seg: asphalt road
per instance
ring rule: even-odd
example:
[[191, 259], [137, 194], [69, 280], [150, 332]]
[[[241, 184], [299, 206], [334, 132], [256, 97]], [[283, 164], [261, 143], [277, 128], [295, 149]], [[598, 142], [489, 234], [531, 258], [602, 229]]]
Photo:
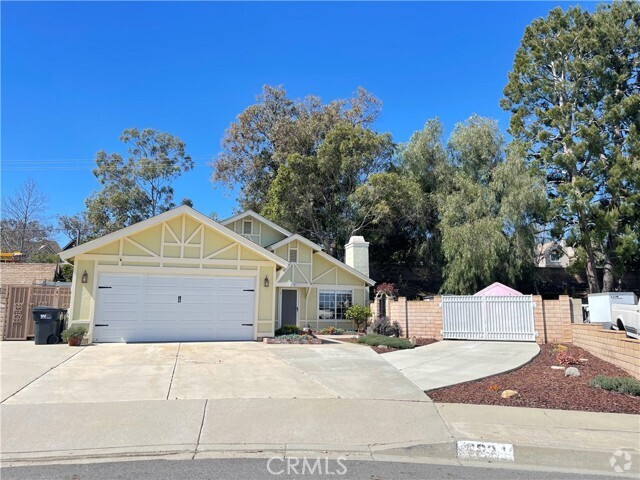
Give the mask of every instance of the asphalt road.
[[[365, 480], [405, 480], [409, 479], [424, 480], [554, 480], [602, 480], [618, 478], [621, 476], [610, 476], [575, 474], [560, 472], [517, 470], [510, 468], [486, 468], [408, 463], [357, 461], [343, 461], [319, 459], [309, 459], [306, 465], [302, 459], [292, 459], [289, 465], [286, 459], [273, 459], [270, 463], [267, 459], [165, 460], [32, 466], [2, 468], [0, 473], [3, 480], [153, 480], [194, 480], [207, 479], [236, 480], [322, 478]], [[294, 466], [295, 460], [300, 461]]]

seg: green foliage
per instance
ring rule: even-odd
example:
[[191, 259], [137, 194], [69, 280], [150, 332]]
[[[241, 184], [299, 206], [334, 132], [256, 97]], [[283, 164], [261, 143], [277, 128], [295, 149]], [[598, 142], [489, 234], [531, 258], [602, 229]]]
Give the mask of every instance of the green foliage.
[[74, 326], [67, 329], [63, 330], [62, 334], [61, 334], [63, 341], [67, 342], [71, 338], [82, 337], [88, 333], [87, 327], [81, 326]]
[[380, 101], [361, 87], [348, 99], [339, 99], [323, 104], [319, 98], [311, 95], [303, 99], [290, 99], [283, 87], [264, 85], [262, 94], [257, 97], [257, 103], [246, 108], [228, 128], [222, 140], [223, 151], [213, 165], [212, 182], [231, 188], [240, 187], [239, 203], [242, 209], [262, 210], [267, 200], [269, 190], [281, 167], [289, 162], [292, 155], [315, 158], [330, 131], [341, 125], [357, 126], [367, 130], [377, 117], [380, 109]]
[[371, 308], [355, 304], [349, 307], [345, 314], [345, 318], [352, 321], [356, 325], [356, 330], [360, 330], [362, 325], [366, 324], [368, 320], [372, 315]]
[[60, 267], [60, 275], [62, 279], [62, 281], [67, 282], [71, 282], [73, 277], [73, 272], [74, 266], [71, 264], [62, 264]]
[[463, 124], [458, 124], [451, 136], [447, 149], [449, 157], [446, 176], [440, 182], [437, 207], [439, 212], [442, 252], [444, 259], [444, 280], [442, 292], [458, 294], [470, 294], [495, 281], [514, 285], [531, 275], [534, 265], [533, 255], [537, 222], [544, 218], [546, 203], [543, 181], [538, 171], [528, 166], [523, 159], [523, 152], [518, 144], [511, 145], [509, 149], [504, 149], [504, 140], [495, 121], [475, 116]]
[[29, 259], [29, 263], [58, 263], [59, 259], [58, 255], [53, 253], [42, 251], [38, 251], [31, 255]]
[[108, 154], [103, 151], [98, 152], [96, 159], [96, 167], [93, 172], [103, 189], [86, 200], [87, 218], [94, 234], [103, 235], [151, 217], [174, 207], [172, 181], [193, 168], [194, 162], [186, 153], [186, 145], [177, 137], [167, 133], [149, 129], [140, 130], [133, 128], [124, 131], [120, 140], [127, 145], [127, 159], [116, 153]]
[[279, 328], [275, 330], [275, 335], [276, 337], [285, 335], [300, 334], [302, 333], [302, 331], [298, 326], [294, 325], [284, 325]]
[[370, 335], [365, 335], [358, 338], [358, 343], [366, 344], [371, 346], [375, 346], [384, 345], [391, 348], [402, 349], [411, 349], [415, 347], [411, 342], [407, 340], [394, 337], [389, 337], [384, 335], [374, 334], [368, 334]]
[[593, 378], [588, 382], [590, 386], [633, 396], [640, 396], [640, 380], [630, 377], [611, 377], [599, 375]]
[[640, 222], [640, 158], [638, 154], [640, 143], [640, 3], [630, 1], [620, 1], [607, 5], [600, 5], [593, 13], [579, 7], [552, 10], [547, 17], [535, 20], [526, 29], [504, 92], [503, 107], [511, 112], [510, 133], [526, 145], [531, 163], [541, 166], [546, 174], [546, 188], [553, 210], [553, 234], [560, 239], [569, 234], [585, 253], [587, 278], [592, 292], [600, 291], [595, 265], [600, 262], [605, 269], [603, 287], [606, 292], [614, 287], [613, 274], [624, 270], [624, 264], [638, 258]]
[[389, 134], [378, 134], [361, 126], [343, 123], [330, 130], [316, 152], [311, 155], [291, 154], [279, 168], [268, 190], [266, 203], [261, 213], [285, 228], [301, 234], [322, 245], [327, 252], [335, 256], [351, 235], [376, 219], [376, 215], [360, 215], [364, 207], [359, 203], [352, 200], [352, 195], [370, 176], [385, 169], [390, 163], [393, 145]]

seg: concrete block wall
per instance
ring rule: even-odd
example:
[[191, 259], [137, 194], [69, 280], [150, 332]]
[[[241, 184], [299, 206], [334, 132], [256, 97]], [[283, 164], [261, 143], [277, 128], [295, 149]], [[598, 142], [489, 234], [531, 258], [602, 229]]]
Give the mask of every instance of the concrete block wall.
[[55, 274], [57, 265], [54, 263], [6, 263], [2, 262], [0, 265], [0, 285], [30, 285], [36, 283], [41, 283], [45, 281], [53, 281]]
[[626, 336], [624, 332], [605, 330], [600, 325], [588, 324], [573, 324], [572, 328], [573, 344], [586, 350], [595, 356], [613, 364], [623, 369], [636, 378], [640, 379], [640, 340], [632, 339]]
[[534, 301], [536, 305], [534, 312], [536, 323], [535, 327], [538, 333], [537, 343], [555, 343], [572, 342], [572, 306], [571, 297], [562, 294], [557, 300], [544, 300], [539, 296], [534, 296]]

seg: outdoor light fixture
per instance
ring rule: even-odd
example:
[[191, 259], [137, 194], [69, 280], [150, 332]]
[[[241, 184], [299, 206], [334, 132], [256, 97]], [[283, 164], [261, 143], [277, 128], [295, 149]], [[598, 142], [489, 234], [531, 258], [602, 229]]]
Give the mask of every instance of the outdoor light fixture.
[[264, 281], [264, 287], [268, 288], [269, 286], [269, 280], [268, 276], [269, 275], [265, 276]]
[[88, 282], [88, 274], [86, 269], [82, 275], [81, 281], [84, 285], [85, 284]]

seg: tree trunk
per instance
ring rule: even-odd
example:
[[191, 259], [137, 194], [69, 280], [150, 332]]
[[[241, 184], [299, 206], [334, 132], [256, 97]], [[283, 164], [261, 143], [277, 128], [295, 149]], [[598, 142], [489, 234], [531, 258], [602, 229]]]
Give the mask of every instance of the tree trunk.
[[605, 255], [604, 262], [603, 285], [602, 292], [609, 292], [614, 291], [614, 267], [612, 257], [610, 253], [609, 248], [605, 248], [604, 257]]
[[596, 266], [595, 255], [591, 246], [592, 245], [585, 245], [585, 248], [587, 255], [586, 274], [590, 293], [600, 293], [600, 288], [598, 279]]

